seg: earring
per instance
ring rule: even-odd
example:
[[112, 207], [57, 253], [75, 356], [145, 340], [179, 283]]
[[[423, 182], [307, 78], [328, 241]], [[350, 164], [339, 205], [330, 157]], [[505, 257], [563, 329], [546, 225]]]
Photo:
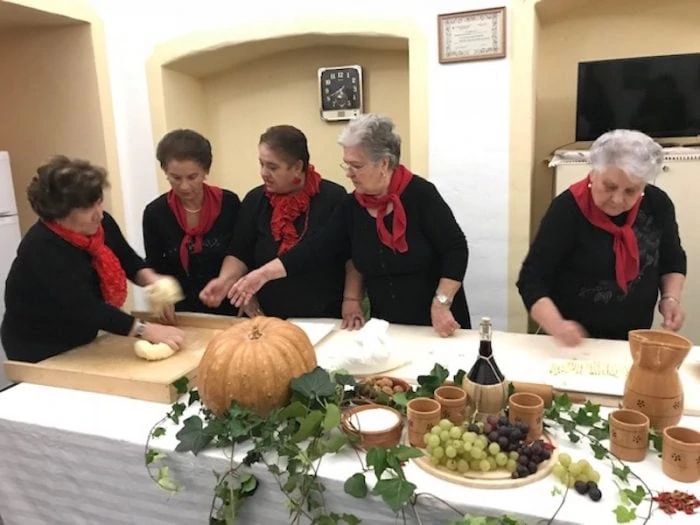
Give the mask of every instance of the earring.
[[641, 193], [642, 198], [645, 194], [645, 192], [641, 192]]
[[292, 179], [292, 183], [295, 185], [297, 185], [301, 183], [301, 178], [297, 176], [296, 176]]
[[592, 187], [592, 184], [589, 182], [587, 186], [589, 189]]

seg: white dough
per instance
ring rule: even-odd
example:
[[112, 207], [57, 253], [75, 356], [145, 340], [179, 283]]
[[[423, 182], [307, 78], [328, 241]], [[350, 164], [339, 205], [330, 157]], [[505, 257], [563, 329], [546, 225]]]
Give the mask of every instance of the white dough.
[[162, 314], [166, 307], [173, 305], [183, 299], [184, 295], [178, 281], [172, 277], [167, 276], [160, 279], [153, 284], [149, 285], [145, 289], [148, 295], [154, 315], [158, 316]]
[[169, 345], [162, 343], [153, 344], [145, 340], [139, 340], [134, 345], [134, 350], [137, 356], [148, 361], [153, 361], [166, 359], [174, 355], [176, 351], [172, 349]]

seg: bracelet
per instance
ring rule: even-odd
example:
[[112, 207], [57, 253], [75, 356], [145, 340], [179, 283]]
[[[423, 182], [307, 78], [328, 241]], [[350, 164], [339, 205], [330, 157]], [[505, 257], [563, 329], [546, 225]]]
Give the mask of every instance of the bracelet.
[[344, 296], [343, 299], [343, 301], [348, 301], [361, 302], [362, 300], [362, 299], [350, 297]]
[[671, 295], [662, 295], [660, 301], [660, 302], [664, 300], [670, 300], [676, 302], [679, 306], [681, 303], [681, 301], [677, 298]]

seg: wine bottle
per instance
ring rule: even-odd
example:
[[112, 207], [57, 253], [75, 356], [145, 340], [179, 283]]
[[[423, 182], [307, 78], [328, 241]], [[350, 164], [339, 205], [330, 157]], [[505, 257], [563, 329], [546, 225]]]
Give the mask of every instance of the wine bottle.
[[492, 341], [492, 324], [490, 318], [484, 317], [481, 321], [479, 329], [480, 339], [479, 354], [476, 361], [469, 372], [468, 377], [472, 382], [481, 385], [492, 385], [504, 382], [504, 376], [500, 370], [496, 362], [493, 354]]

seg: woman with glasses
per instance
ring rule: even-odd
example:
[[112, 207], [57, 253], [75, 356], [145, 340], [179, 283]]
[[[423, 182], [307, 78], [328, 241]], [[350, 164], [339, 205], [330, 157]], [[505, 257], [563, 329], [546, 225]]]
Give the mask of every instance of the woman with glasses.
[[[241, 276], [292, 250], [296, 246], [304, 246], [319, 233], [348, 193], [342, 186], [322, 178], [311, 163], [306, 136], [297, 128], [287, 125], [270, 127], [261, 135], [258, 147], [262, 184], [249, 192], [244, 199], [232, 242], [219, 274], [201, 292], [200, 297], [204, 303], [213, 307], [223, 303], [230, 288]], [[272, 282], [257, 291], [257, 299], [246, 304], [246, 313], [251, 316], [261, 313], [275, 317], [340, 318], [344, 313], [344, 325], [350, 328], [359, 328], [363, 322], [360, 306], [361, 280], [342, 252], [328, 258], [323, 266], [302, 268], [292, 276]]]
[[333, 259], [351, 259], [362, 277], [369, 297], [372, 316], [392, 323], [414, 325], [432, 325], [439, 336], [450, 336], [459, 328], [471, 328], [466, 298], [462, 283], [467, 268], [468, 252], [466, 238], [449, 207], [432, 183], [413, 174], [399, 162], [401, 141], [390, 119], [369, 113], [351, 121], [340, 135], [339, 142], [343, 149], [344, 167], [355, 188], [354, 193], [344, 199], [342, 205], [322, 233], [306, 244], [290, 250], [238, 281], [228, 293], [235, 305], [246, 304], [254, 293], [276, 279], [293, 277], [303, 271], [317, 271]]
[[163, 137], [157, 147], [156, 156], [171, 186], [171, 190], [152, 201], [146, 208], [143, 215], [143, 237], [148, 264], [157, 272], [175, 277], [183, 290], [184, 299], [163, 313], [164, 321], [174, 323], [174, 310], [180, 311], [225, 314], [235, 313], [235, 309], [228, 303], [212, 307], [205, 304], [199, 299], [199, 292], [218, 273], [233, 235], [241, 203], [236, 193], [205, 183], [212, 164], [212, 153], [210, 141], [195, 131], [181, 128], [170, 132]]

